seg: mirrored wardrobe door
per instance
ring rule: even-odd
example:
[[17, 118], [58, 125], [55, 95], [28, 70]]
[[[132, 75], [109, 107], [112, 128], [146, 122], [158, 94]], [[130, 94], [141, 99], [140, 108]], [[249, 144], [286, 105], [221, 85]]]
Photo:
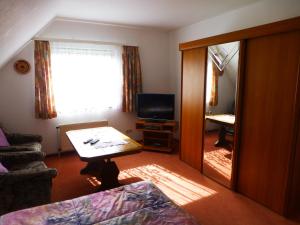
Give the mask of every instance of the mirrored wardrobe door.
[[221, 44], [208, 47], [206, 79], [206, 93], [204, 137], [203, 162], [203, 173], [214, 180], [230, 188], [232, 184], [232, 168], [235, 151], [234, 148], [235, 113], [238, 72], [240, 42], [230, 42], [232, 43]]

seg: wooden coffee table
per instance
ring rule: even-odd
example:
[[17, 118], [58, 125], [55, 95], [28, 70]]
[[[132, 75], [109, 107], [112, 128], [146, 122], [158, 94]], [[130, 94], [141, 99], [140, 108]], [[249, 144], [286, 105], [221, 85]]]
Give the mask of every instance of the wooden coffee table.
[[[104, 190], [120, 186], [120, 184], [118, 180], [119, 170], [115, 162], [111, 160], [112, 158], [127, 155], [139, 153], [141, 151], [142, 145], [141, 145], [112, 127], [100, 127], [98, 128], [93, 128], [77, 130], [73, 130], [66, 132], [67, 136], [77, 152], [81, 160], [87, 163], [86, 167], [81, 170], [80, 174], [89, 174], [94, 176], [101, 181], [101, 185], [100, 190]], [[90, 139], [100, 139], [96, 144], [92, 145], [89, 143], [83, 143]]]

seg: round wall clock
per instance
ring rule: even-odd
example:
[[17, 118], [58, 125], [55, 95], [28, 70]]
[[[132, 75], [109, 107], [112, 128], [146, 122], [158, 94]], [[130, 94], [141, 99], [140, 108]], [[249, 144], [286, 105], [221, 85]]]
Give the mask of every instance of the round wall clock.
[[19, 73], [20, 74], [27, 74], [30, 70], [30, 64], [25, 60], [19, 60], [15, 62], [14, 67], [15, 71]]

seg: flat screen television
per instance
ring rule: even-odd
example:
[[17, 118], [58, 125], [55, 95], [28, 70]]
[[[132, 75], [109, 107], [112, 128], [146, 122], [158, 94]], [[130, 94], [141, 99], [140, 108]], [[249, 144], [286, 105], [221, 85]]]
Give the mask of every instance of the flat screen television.
[[161, 94], [147, 93], [143, 93], [141, 94], [137, 94], [136, 105], [137, 113], [137, 117], [143, 119], [156, 121], [173, 120], [174, 120], [175, 100], [175, 95], [173, 94]]

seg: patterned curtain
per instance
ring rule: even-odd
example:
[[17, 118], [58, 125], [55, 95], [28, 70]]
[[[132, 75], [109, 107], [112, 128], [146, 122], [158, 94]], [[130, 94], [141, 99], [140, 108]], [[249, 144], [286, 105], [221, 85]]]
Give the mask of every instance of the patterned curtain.
[[212, 76], [211, 93], [209, 103], [210, 106], [214, 106], [218, 105], [218, 77], [222, 74], [218, 68], [215, 64], [216, 63], [212, 62]]
[[35, 41], [35, 48], [34, 52], [35, 64], [35, 114], [36, 118], [45, 119], [49, 119], [57, 117], [57, 113], [55, 107], [54, 97], [53, 92], [51, 72], [51, 63], [50, 56], [51, 58], [50, 49], [50, 45], [48, 41]]
[[134, 112], [135, 110], [136, 94], [142, 92], [142, 82], [141, 67], [138, 47], [132, 46], [123, 46], [123, 55], [122, 53], [123, 64], [123, 112]]

